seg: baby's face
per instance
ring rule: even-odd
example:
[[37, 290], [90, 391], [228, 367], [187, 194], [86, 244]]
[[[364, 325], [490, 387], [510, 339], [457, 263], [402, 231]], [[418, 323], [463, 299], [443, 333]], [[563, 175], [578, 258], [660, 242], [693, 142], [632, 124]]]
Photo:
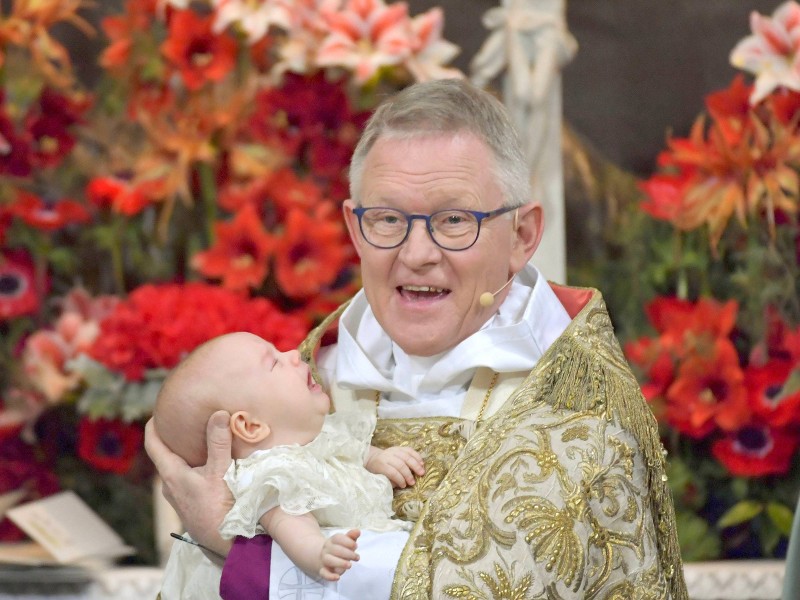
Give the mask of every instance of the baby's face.
[[230, 349], [227, 359], [234, 366], [231, 371], [232, 385], [241, 389], [256, 390], [259, 400], [249, 409], [275, 428], [287, 428], [309, 439], [297, 443], [307, 443], [321, 431], [322, 423], [330, 408], [330, 398], [312, 378], [309, 366], [301, 360], [298, 351], [280, 352], [270, 343], [254, 335], [243, 334]]

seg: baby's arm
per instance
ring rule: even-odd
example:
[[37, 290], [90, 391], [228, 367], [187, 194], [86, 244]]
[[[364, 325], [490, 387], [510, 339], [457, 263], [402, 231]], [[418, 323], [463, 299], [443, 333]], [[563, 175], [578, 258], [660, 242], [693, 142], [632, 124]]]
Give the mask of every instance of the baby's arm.
[[311, 513], [300, 515], [288, 515], [279, 506], [266, 512], [259, 521], [266, 531], [280, 546], [293, 563], [308, 575], [315, 578], [320, 576], [326, 580], [335, 581], [351, 566], [351, 562], [359, 560], [356, 550], [357, 545], [356, 541], [360, 535], [360, 530], [351, 530], [344, 534], [336, 534], [328, 538], [323, 535], [316, 519]]
[[415, 476], [425, 475], [424, 463], [420, 454], [412, 448], [399, 446], [391, 447], [383, 450], [376, 447], [370, 446], [365, 466], [370, 472], [385, 475], [390, 481], [394, 487], [404, 488], [415, 484]]

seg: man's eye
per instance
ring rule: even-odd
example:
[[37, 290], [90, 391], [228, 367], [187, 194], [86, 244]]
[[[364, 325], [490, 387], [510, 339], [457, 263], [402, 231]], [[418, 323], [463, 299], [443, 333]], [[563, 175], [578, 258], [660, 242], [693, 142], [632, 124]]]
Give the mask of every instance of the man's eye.
[[452, 225], [456, 225], [460, 224], [465, 221], [464, 217], [460, 215], [452, 214], [447, 216], [446, 220], [446, 224]]

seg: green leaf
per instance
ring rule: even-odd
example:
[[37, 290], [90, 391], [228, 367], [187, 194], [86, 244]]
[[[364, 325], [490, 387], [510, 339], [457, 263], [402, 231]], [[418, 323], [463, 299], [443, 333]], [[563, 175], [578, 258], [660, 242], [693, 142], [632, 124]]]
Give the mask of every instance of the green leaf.
[[776, 527], [781, 534], [788, 537], [791, 531], [793, 522], [793, 511], [783, 504], [776, 502], [769, 502], [766, 507], [766, 513], [770, 520]]
[[709, 528], [708, 522], [692, 513], [683, 511], [676, 514], [676, 520], [679, 543], [682, 557], [686, 562], [716, 559], [720, 556], [721, 548], [721, 542], [718, 534]]
[[725, 528], [741, 524], [751, 520], [758, 515], [764, 510], [763, 504], [755, 501], [741, 501], [736, 504], [730, 509], [718, 520], [717, 525], [720, 528]]

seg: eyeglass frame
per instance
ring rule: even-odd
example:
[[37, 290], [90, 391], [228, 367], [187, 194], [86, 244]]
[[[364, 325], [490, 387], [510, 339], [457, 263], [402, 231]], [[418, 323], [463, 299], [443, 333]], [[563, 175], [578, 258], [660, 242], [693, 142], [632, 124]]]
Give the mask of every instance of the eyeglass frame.
[[[452, 208], [439, 210], [427, 215], [423, 214], [410, 214], [397, 208], [384, 206], [366, 207], [361, 206], [351, 209], [358, 219], [359, 230], [364, 240], [373, 247], [380, 249], [394, 249], [404, 244], [410, 234], [414, 220], [425, 220], [425, 228], [432, 242], [437, 246], [447, 251], [456, 252], [464, 251], [472, 247], [477, 241], [480, 234], [482, 221], [520, 208], [520, 206], [506, 206], [487, 212], [464, 209], [458, 209]], [[469, 213], [476, 218], [478, 228], [474, 239], [467, 247], [456, 249], [448, 248], [439, 243], [434, 237], [431, 219], [438, 213], [457, 211]], [[369, 240], [363, 230], [362, 217], [365, 212], [371, 209], [381, 209], [392, 210], [402, 214], [406, 218], [407, 224], [406, 233], [399, 242], [391, 246], [380, 246]]]

